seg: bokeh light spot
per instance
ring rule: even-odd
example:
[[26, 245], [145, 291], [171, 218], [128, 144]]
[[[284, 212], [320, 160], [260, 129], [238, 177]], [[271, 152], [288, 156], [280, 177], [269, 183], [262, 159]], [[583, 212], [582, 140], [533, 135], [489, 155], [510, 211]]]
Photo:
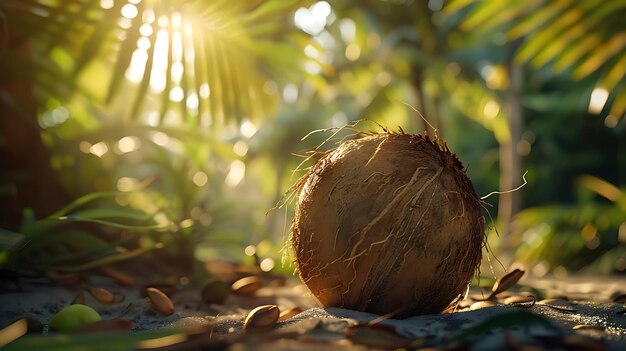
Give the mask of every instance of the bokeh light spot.
[[198, 171], [193, 175], [192, 180], [195, 185], [199, 187], [206, 185], [206, 184], [208, 181], [208, 177], [206, 173], [201, 171]]

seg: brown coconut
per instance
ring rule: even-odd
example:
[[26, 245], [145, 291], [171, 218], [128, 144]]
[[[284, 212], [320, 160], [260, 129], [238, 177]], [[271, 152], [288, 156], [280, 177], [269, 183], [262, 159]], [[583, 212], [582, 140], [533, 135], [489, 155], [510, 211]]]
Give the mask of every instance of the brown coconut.
[[418, 314], [438, 313], [448, 306], [467, 286], [480, 262], [484, 231], [484, 220], [479, 199], [459, 160], [440, 139], [431, 140], [428, 136], [384, 132], [345, 142], [321, 158], [299, 182], [295, 217], [293, 221], [291, 242], [299, 275], [322, 306], [332, 306], [402, 317]]

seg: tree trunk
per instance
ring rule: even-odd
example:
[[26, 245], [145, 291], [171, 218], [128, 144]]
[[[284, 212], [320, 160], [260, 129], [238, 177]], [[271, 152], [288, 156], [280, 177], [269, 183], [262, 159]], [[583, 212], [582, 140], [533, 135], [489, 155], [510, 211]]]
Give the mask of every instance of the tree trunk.
[[[45, 146], [42, 140], [36, 117], [37, 109], [33, 89], [33, 72], [26, 72], [12, 68], [10, 60], [5, 56], [0, 58], [0, 94], [4, 95], [0, 99], [0, 181], [2, 208], [0, 212], [0, 226], [17, 229], [22, 221], [24, 208], [32, 208], [37, 218], [48, 215], [67, 203], [67, 197], [55, 172], [51, 167], [49, 150]], [[22, 55], [29, 55], [29, 49], [25, 40], [9, 27], [7, 51]]]
[[[523, 127], [523, 112], [521, 104], [521, 92], [523, 84], [523, 74], [522, 67], [514, 63], [512, 57], [507, 64], [507, 70], [509, 77], [510, 84], [504, 96], [504, 102], [510, 135], [510, 139], [500, 145], [499, 151], [500, 161], [500, 176], [499, 187], [500, 191], [508, 191], [518, 186], [521, 182], [521, 175], [522, 159], [517, 150], [517, 145], [521, 138]], [[516, 191], [499, 195], [498, 218], [501, 224], [502, 234], [505, 236], [510, 233], [510, 225], [513, 217], [521, 208], [521, 193]]]

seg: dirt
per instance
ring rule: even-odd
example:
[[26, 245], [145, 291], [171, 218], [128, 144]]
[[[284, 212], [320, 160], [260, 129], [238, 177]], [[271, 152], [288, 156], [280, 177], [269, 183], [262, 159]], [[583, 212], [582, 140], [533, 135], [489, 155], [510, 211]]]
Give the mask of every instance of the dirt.
[[[44, 325], [42, 332], [20, 338], [6, 347], [11, 350], [28, 349], [40, 344], [39, 351], [63, 349], [72, 338], [61, 338], [47, 331], [47, 324], [55, 313], [71, 302], [84, 287], [103, 287], [115, 293], [117, 301], [110, 304], [100, 303], [87, 294], [85, 303], [99, 311], [104, 319], [124, 318], [132, 321], [132, 330], [124, 335], [136, 335], [144, 339], [158, 339], [157, 334], [144, 334], [149, 331], [184, 331], [186, 337], [172, 344], [179, 350], [204, 349], [314, 349], [323, 348], [356, 349], [368, 348], [391, 349], [402, 347], [412, 349], [435, 346], [441, 349], [461, 348], [475, 350], [517, 350], [530, 345], [549, 350], [573, 349], [626, 350], [626, 306], [610, 300], [626, 289], [626, 277], [577, 277], [565, 279], [528, 279], [502, 295], [523, 296], [534, 292], [540, 300], [539, 293], [559, 298], [547, 303], [529, 303], [516, 306], [502, 304], [503, 299], [496, 300], [493, 307], [442, 314], [416, 316], [400, 320], [380, 318], [376, 315], [339, 308], [318, 308], [304, 286], [294, 283], [279, 287], [264, 287], [250, 297], [230, 295], [223, 304], [202, 304], [198, 289], [181, 289], [171, 295], [177, 312], [167, 317], [153, 310], [148, 299], [141, 296], [141, 289], [137, 287], [121, 287], [106, 277], [92, 276], [85, 279], [78, 286], [54, 286], [45, 278], [22, 279], [18, 288], [9, 282], [1, 282], [0, 305], [0, 326], [5, 327], [26, 314], [37, 319]], [[267, 304], [275, 304], [283, 311], [298, 307], [302, 312], [276, 325], [272, 330], [243, 335], [242, 328], [244, 317], [252, 308]], [[75, 340], [85, 340], [88, 350], [102, 349], [102, 341], [96, 346], [96, 336], [75, 336]], [[200, 338], [192, 330], [211, 331]], [[134, 342], [125, 344], [121, 349], [135, 349]], [[481, 292], [475, 289], [469, 294], [475, 296]], [[110, 339], [111, 345], [119, 339]]]

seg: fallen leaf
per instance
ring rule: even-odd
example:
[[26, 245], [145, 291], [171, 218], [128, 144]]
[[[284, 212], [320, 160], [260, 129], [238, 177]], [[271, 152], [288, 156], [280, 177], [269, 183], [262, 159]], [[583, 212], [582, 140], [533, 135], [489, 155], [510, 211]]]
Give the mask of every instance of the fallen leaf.
[[509, 305], [521, 307], [532, 307], [535, 303], [535, 297], [531, 295], [527, 296], [514, 296], [508, 297], [503, 300], [503, 303]]
[[517, 284], [517, 283], [521, 278], [524, 275], [525, 271], [519, 269], [515, 269], [502, 277], [496, 281], [492, 288], [492, 291], [488, 299], [492, 299], [498, 294], [504, 291], [509, 289]]
[[546, 306], [547, 307], [564, 312], [574, 312], [578, 311], [574, 308], [573, 309], [573, 304], [568, 301], [560, 299], [551, 298], [549, 299], [544, 299], [536, 303], [538, 305]]
[[471, 311], [472, 310], [476, 310], [488, 307], [492, 307], [498, 305], [494, 302], [490, 301], [479, 301], [474, 303], [469, 307]]
[[605, 327], [594, 325], [579, 324], [572, 327], [573, 330], [589, 330], [604, 331], [605, 329]]

